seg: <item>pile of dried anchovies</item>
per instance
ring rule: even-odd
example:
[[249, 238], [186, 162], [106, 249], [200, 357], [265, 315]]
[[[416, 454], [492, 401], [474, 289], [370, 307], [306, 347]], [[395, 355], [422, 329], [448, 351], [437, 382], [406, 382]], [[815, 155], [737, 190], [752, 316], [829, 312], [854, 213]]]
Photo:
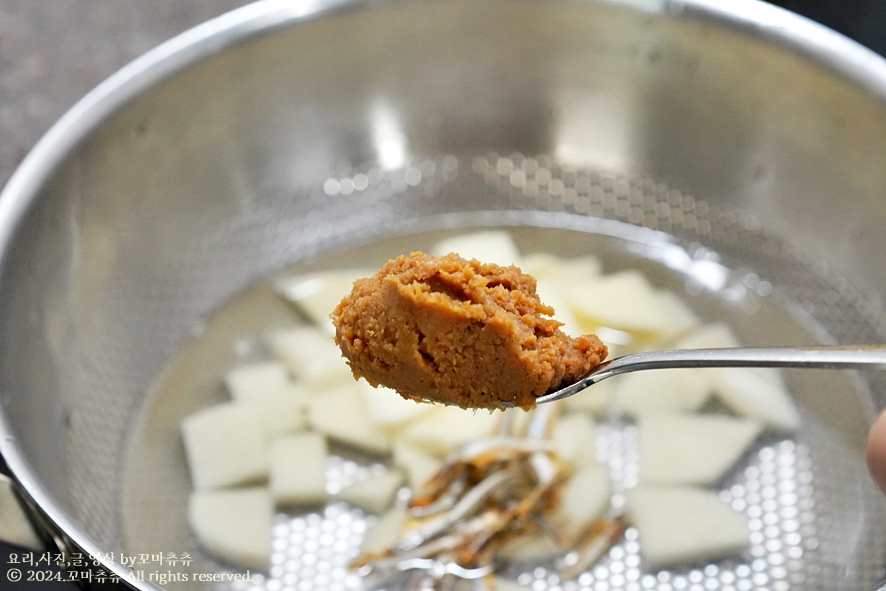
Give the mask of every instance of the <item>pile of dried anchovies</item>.
[[599, 520], [588, 527], [575, 544], [567, 544], [549, 518], [559, 500], [560, 489], [569, 477], [569, 469], [558, 457], [550, 440], [537, 438], [519, 438], [502, 436], [475, 441], [454, 452], [446, 461], [443, 467], [410, 501], [408, 507], [410, 515], [397, 542], [386, 551], [361, 556], [351, 565], [361, 573], [386, 576], [405, 571], [420, 571], [410, 588], [439, 589], [452, 586], [452, 579], [471, 579], [486, 589], [494, 589], [497, 553], [506, 543], [524, 535], [542, 532], [551, 536], [571, 557], [561, 575], [566, 579], [576, 576], [601, 557], [624, 535], [625, 521], [622, 516]]

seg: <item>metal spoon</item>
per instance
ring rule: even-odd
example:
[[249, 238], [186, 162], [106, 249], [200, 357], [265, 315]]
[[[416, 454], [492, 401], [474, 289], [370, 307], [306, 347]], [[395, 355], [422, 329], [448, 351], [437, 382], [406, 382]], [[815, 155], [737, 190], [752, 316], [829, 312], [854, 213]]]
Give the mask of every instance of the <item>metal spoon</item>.
[[748, 367], [840, 369], [886, 369], [886, 345], [860, 345], [852, 346], [796, 347], [694, 349], [646, 352], [628, 355], [607, 361], [594, 368], [589, 375], [570, 385], [537, 398], [536, 403], [542, 404], [567, 398], [609, 377], [641, 370], [682, 368]]

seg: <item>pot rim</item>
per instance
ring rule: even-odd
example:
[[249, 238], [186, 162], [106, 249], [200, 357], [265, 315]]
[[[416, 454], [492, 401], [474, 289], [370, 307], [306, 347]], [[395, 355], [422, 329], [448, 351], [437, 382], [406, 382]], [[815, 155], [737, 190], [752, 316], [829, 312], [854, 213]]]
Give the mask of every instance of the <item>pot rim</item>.
[[[0, 276], [18, 226], [34, 203], [44, 184], [80, 143], [115, 113], [144, 91], [190, 66], [250, 39], [304, 22], [368, 7], [371, 0], [259, 0], [198, 25], [172, 38], [137, 58], [107, 78], [72, 106], [40, 139], [18, 167], [0, 193]], [[599, 2], [676, 18], [711, 22], [779, 46], [827, 69], [886, 103], [886, 58], [837, 32], [797, 14], [759, 0], [596, 0]], [[14, 478], [55, 527], [87, 554], [101, 556], [108, 552], [75, 522], [41, 483], [27, 459], [0, 404], [0, 450]], [[162, 589], [148, 581], [127, 580], [133, 570], [116, 560], [101, 559], [102, 566], [133, 587], [145, 591], [158, 591]], [[399, 0], [387, 0], [386, 4], [396, 4]]]

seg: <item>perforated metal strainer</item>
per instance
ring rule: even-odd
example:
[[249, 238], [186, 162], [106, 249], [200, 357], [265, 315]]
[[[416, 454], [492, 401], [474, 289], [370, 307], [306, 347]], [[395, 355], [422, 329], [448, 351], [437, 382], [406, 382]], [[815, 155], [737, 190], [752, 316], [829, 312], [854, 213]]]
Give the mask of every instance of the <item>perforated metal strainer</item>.
[[[146, 56], [85, 98], [35, 149], [0, 197], [0, 386], [3, 453], [26, 491], [66, 536], [124, 578], [132, 572], [110, 553], [189, 553], [194, 561], [169, 570], [193, 573], [225, 570], [202, 553], [184, 524], [189, 484], [177, 430], [181, 417], [221, 396], [217, 377], [239, 355], [262, 355], [249, 346], [260, 331], [290, 313], [262, 287], [244, 291], [292, 265], [305, 269], [375, 262], [467, 227], [508, 226], [522, 248], [572, 255], [594, 251], [613, 269], [638, 266], [658, 284], [683, 292], [701, 316], [728, 320], [748, 345], [885, 341], [886, 272], [879, 263], [886, 208], [886, 63], [830, 31], [758, 2], [551, 2], [488, 0], [309, 7], [301, 3], [261, 2], [197, 29]], [[535, 589], [663, 589], [867, 589], [883, 576], [886, 565], [886, 504], [867, 477], [860, 449], [886, 387], [878, 375], [786, 373], [805, 420], [798, 434], [763, 441], [721, 485], [721, 498], [749, 518], [753, 538], [750, 553], [740, 559], [661, 572], [645, 570], [634, 530], [603, 561], [573, 581], [561, 581], [553, 564], [513, 565], [503, 575]], [[302, 589], [358, 588], [363, 582], [344, 568], [373, 518], [334, 502], [317, 513], [277, 516], [273, 568], [244, 587]], [[618, 482], [629, 487], [636, 478], [633, 427], [613, 424], [600, 431], [599, 451]], [[195, 336], [223, 334], [189, 377], [188, 395], [175, 395], [175, 359], [187, 356]], [[328, 466], [333, 489], [385, 467], [342, 455]], [[244, 305], [215, 318], [211, 313], [239, 294]], [[159, 581], [132, 582], [149, 590]]]

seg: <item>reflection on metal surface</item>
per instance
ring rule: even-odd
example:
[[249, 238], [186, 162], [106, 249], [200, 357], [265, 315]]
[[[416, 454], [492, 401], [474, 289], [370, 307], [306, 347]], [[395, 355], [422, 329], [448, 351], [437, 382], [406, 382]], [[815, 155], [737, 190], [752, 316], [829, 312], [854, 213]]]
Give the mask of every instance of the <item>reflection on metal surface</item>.
[[[632, 121], [632, 107], [619, 98], [609, 95], [594, 93], [577, 93], [562, 96], [558, 108], [559, 117], [556, 123], [554, 157], [560, 162], [567, 165], [597, 168], [604, 170], [626, 170], [631, 160], [631, 142], [637, 141]], [[594, 142], [587, 142], [589, 137], [597, 138]]]
[[373, 144], [377, 152], [379, 165], [384, 170], [400, 169], [406, 164], [406, 139], [400, 126], [396, 113], [392, 107], [381, 99], [377, 99], [372, 105], [370, 114]]

